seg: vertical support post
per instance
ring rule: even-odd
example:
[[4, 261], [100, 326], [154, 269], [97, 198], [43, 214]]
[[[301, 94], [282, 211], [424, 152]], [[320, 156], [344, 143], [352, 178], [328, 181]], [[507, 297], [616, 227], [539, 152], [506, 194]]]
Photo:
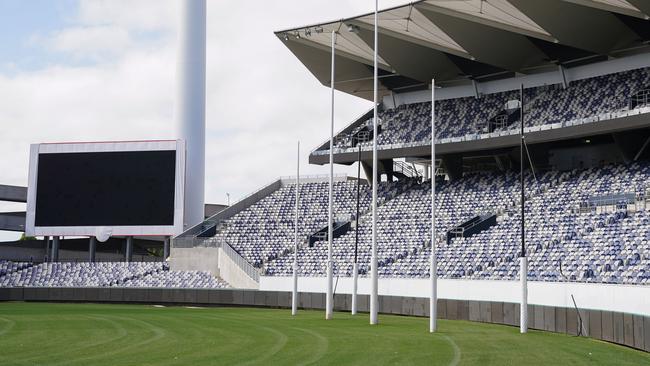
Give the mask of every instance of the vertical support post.
[[132, 260], [133, 246], [133, 237], [131, 236], [127, 236], [126, 239], [125, 259], [126, 262], [131, 262]]
[[53, 239], [52, 247], [51, 262], [58, 262], [59, 260], [60, 237], [58, 236], [54, 236]]
[[357, 194], [356, 216], [355, 239], [354, 259], [353, 266], [353, 286], [351, 306], [351, 314], [356, 316], [357, 310], [357, 303], [358, 281], [358, 251], [359, 229], [360, 201], [360, 190], [361, 152], [361, 142], [357, 135], [358, 158], [357, 181], [357, 189], [356, 196]]
[[204, 220], [204, 191], [205, 169], [205, 114], [206, 38], [206, 0], [180, 1], [180, 19], [178, 38], [176, 103], [175, 108], [175, 120], [178, 132], [178, 137], [186, 141], [186, 153], [184, 223], [185, 228], [199, 223]]
[[89, 262], [93, 263], [95, 262], [96, 252], [96, 248], [97, 240], [95, 236], [91, 236], [90, 238], [89, 236]]
[[378, 174], [377, 148], [378, 126], [378, 109], [377, 105], [378, 101], [378, 0], [375, 0], [374, 27], [374, 78], [373, 82], [374, 96], [373, 131], [373, 152], [372, 201], [372, 238], [371, 261], [370, 265], [371, 269], [371, 285], [370, 308], [370, 325], [378, 324], [378, 279], [377, 240], [377, 196]]
[[331, 112], [330, 135], [329, 166], [329, 199], [328, 222], [328, 253], [327, 268], [326, 311], [326, 319], [332, 319], [333, 303], [333, 222], [333, 168], [334, 128], [334, 111], [335, 89], [335, 55], [336, 31], [332, 31], [331, 36], [331, 78], [330, 82], [331, 86]]
[[527, 295], [528, 291], [527, 286], [527, 274], [528, 266], [525, 243], [525, 203], [524, 158], [524, 147], [525, 143], [524, 124], [524, 88], [522, 83], [520, 90], [520, 120], [521, 124], [520, 129], [520, 185], [521, 189], [520, 193], [521, 215], [521, 246], [520, 269], [521, 291], [520, 318], [520, 333], [527, 333], [528, 314], [527, 303]]
[[51, 261], [50, 260], [50, 237], [48, 236], [44, 236], [43, 241], [44, 239], [45, 247], [45, 262]]
[[163, 243], [163, 262], [166, 261], [170, 254], [170, 238], [169, 236], [165, 236]]
[[296, 178], [296, 182], [295, 213], [295, 237], [294, 250], [293, 273], [293, 280], [292, 303], [292, 315], [297, 315], [298, 297], [298, 262], [299, 228], [298, 229], [299, 221], [299, 210], [300, 188], [300, 142], [298, 142], [297, 153]]
[[[430, 284], [431, 288], [430, 299], [430, 325], [429, 329], [431, 333], [435, 332], [437, 328], [437, 267], [436, 244], [437, 233], [436, 232], [436, 205], [435, 194], [436, 190], [435, 181], [435, 176], [433, 173], [431, 176], [431, 243], [430, 266]], [[431, 100], [431, 161], [432, 167], [435, 163], [436, 156], [435, 151], [435, 80], [432, 78], [431, 89], [432, 89]]]

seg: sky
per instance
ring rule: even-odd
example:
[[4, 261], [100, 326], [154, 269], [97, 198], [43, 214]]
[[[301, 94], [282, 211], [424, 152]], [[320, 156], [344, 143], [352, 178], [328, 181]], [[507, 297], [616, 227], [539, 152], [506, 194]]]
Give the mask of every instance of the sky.
[[[0, 184], [27, 185], [29, 144], [45, 142], [173, 139], [177, 137], [173, 117], [176, 58], [177, 0], [0, 0], [0, 180]], [[374, 10], [374, 0], [358, 0], [207, 0], [206, 161], [206, 203], [226, 203], [228, 192], [232, 203], [281, 176], [295, 175], [296, 142], [301, 141], [301, 174], [328, 174], [327, 167], [308, 165], [308, 153], [329, 136], [330, 94], [275, 36], [274, 31], [357, 15]], [[372, 107], [372, 103], [346, 94], [336, 92], [335, 130], [339, 130]], [[0, 203], [0, 211], [23, 211], [24, 204]], [[405, 4], [406, 0], [380, 0], [380, 9]], [[335, 173], [357, 174], [354, 167], [335, 167]], [[13, 240], [18, 234], [0, 231], [0, 240]]]

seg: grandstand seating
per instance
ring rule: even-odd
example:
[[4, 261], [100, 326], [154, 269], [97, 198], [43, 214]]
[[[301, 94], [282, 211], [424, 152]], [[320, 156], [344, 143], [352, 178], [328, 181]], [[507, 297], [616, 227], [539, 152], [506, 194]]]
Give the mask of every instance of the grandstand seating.
[[[645, 162], [626, 165], [614, 165], [586, 170], [560, 173], [552, 171], [537, 175], [527, 174], [527, 228], [526, 237], [530, 260], [529, 278], [533, 280], [606, 282], [611, 283], [647, 283], [650, 279], [650, 237], [649, 220], [644, 207], [638, 210], [615, 205], [608, 211], [593, 207], [589, 212], [581, 212], [579, 208], [583, 202], [591, 197], [609, 194], [628, 193], [643, 194], [650, 175], [650, 165]], [[517, 278], [520, 242], [517, 173], [508, 172], [469, 174], [456, 181], [437, 184], [437, 229], [441, 234], [474, 215], [485, 212], [500, 213], [500, 222], [496, 226], [470, 237], [452, 239], [449, 245], [440, 238], [438, 245], [439, 275], [444, 278], [500, 279], [513, 280]], [[430, 182], [425, 182], [392, 199], [378, 210], [379, 275], [393, 277], [427, 277], [430, 251], [428, 247], [430, 208]], [[312, 248], [304, 247], [299, 251], [300, 274], [306, 276], [320, 276], [324, 274], [327, 252], [325, 242], [319, 242]], [[345, 276], [351, 275], [355, 232], [351, 231], [334, 241], [335, 274]], [[371, 223], [367, 214], [359, 225], [359, 261], [362, 275], [368, 271], [371, 234]], [[265, 269], [267, 275], [288, 275], [292, 273], [292, 256], [272, 260]]]
[[227, 283], [220, 279], [212, 276], [207, 272], [195, 271], [169, 271], [166, 265], [160, 262], [133, 262], [129, 263], [119, 262], [81, 263], [44, 263], [36, 265], [28, 263], [0, 262], [0, 267], [14, 269], [0, 274], [0, 287], [167, 287], [190, 288], [219, 288], [228, 287]]
[[[545, 86], [525, 89], [524, 94], [525, 102], [526, 128], [561, 123], [573, 123], [573, 121], [589, 121], [604, 114], [628, 110], [630, 106], [630, 98], [641, 90], [650, 89], [650, 71], [645, 68], [574, 81], [565, 89], [558, 85]], [[470, 136], [489, 136], [487, 128], [488, 122], [504, 111], [504, 106], [509, 100], [519, 100], [519, 91], [504, 92], [482, 95], [478, 98], [468, 97], [436, 101], [436, 138], [441, 140]], [[431, 137], [431, 102], [402, 105], [382, 111], [379, 115], [381, 130], [376, 142], [381, 146], [397, 144], [429, 144]], [[372, 120], [363, 122], [349, 133], [342, 134], [336, 137], [336, 148], [352, 147], [352, 136], [358, 131], [371, 125]], [[496, 129], [498, 131], [517, 129], [517, 124]], [[647, 99], [645, 104], [635, 104], [635, 108], [647, 107]], [[361, 142], [365, 146], [370, 146], [372, 142]]]
[[[217, 233], [214, 240], [224, 240], [248, 261], [258, 267], [265, 262], [275, 259], [292, 251], [295, 240], [295, 184], [288, 184], [226, 221], [223, 229]], [[300, 190], [301, 203], [300, 211], [299, 235], [303, 239], [327, 225], [329, 183], [325, 182], [301, 183]], [[334, 196], [334, 213], [336, 221], [350, 221], [356, 212], [356, 181], [334, 182], [333, 192]], [[406, 189], [414, 181], [407, 179], [379, 184], [378, 195], [380, 204]], [[363, 183], [360, 192], [360, 212], [366, 212], [370, 209], [371, 195], [370, 187]]]

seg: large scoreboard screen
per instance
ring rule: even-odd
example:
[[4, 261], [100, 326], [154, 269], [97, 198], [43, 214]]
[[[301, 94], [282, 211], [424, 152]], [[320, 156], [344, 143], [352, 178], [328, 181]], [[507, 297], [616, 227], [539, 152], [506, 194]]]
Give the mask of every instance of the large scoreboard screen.
[[180, 141], [147, 141], [143, 142], [121, 142], [46, 144], [32, 145], [30, 160], [30, 180], [28, 190], [28, 204], [26, 230], [29, 235], [82, 235], [95, 236], [106, 230], [112, 235], [175, 235], [182, 231], [183, 187], [184, 167], [184, 144]]

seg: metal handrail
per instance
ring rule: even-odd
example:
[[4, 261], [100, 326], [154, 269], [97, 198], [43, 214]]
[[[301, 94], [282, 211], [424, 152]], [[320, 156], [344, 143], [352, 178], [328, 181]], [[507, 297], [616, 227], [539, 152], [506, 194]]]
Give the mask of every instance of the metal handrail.
[[222, 241], [221, 246], [223, 253], [227, 255], [237, 266], [247, 274], [250, 278], [259, 283], [260, 278], [260, 274], [259, 270], [252, 265], [235, 250], [226, 241]]

